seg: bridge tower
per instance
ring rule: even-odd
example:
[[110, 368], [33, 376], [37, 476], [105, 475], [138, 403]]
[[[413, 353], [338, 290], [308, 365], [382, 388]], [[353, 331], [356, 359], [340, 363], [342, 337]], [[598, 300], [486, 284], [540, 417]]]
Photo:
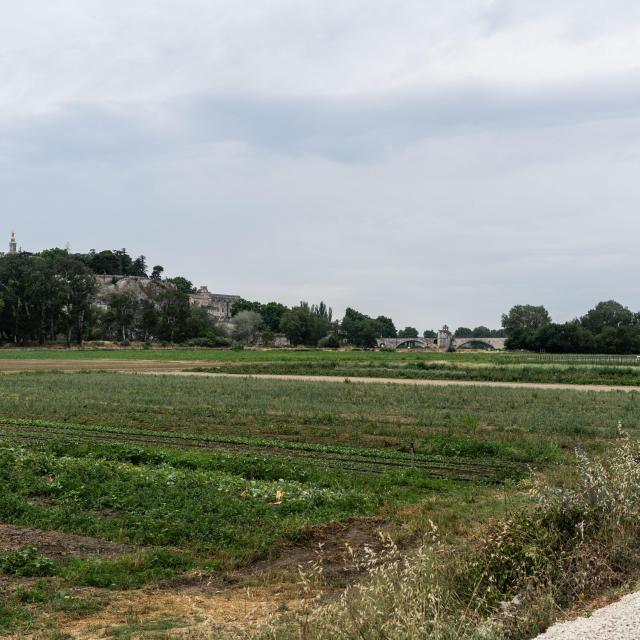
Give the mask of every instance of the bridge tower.
[[453, 338], [453, 336], [446, 324], [437, 332], [437, 345], [439, 349], [447, 350], [451, 345]]
[[17, 252], [17, 245], [15, 231], [12, 231], [11, 237], [9, 245], [9, 254], [16, 254]]

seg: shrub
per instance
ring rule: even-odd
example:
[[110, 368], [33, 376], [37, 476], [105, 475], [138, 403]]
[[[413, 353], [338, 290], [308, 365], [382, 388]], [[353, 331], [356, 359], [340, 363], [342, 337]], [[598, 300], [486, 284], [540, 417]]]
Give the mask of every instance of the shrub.
[[191, 564], [189, 560], [169, 551], [156, 550], [150, 553], [131, 556], [127, 556], [114, 560], [110, 560], [98, 558], [76, 558], [64, 567], [63, 574], [68, 581], [74, 584], [103, 588], [118, 589], [127, 589], [138, 588], [149, 582], [170, 578], [190, 568]]
[[212, 337], [202, 337], [189, 339], [184, 343], [186, 346], [193, 347], [212, 348], [227, 347], [231, 346], [232, 342], [230, 339], [222, 336], [216, 336]]
[[328, 348], [335, 349], [340, 347], [340, 340], [335, 334], [331, 334], [320, 339], [317, 345], [320, 348]]
[[9, 575], [25, 577], [41, 577], [54, 575], [55, 571], [54, 561], [44, 556], [39, 555], [37, 549], [32, 546], [26, 546], [6, 554], [0, 555], [0, 572]]

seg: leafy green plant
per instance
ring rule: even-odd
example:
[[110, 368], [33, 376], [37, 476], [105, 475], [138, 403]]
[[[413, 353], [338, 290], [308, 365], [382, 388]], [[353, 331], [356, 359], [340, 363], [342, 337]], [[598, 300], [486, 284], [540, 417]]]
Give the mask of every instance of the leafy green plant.
[[5, 574], [26, 577], [41, 577], [54, 575], [55, 571], [55, 566], [52, 560], [39, 554], [37, 548], [30, 546], [24, 546], [12, 552], [0, 555], [0, 572]]

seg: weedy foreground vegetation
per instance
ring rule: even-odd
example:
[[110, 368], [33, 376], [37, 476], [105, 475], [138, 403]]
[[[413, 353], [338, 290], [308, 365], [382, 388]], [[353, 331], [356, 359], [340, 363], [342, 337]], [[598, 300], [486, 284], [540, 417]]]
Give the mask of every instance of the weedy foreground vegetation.
[[[558, 488], [539, 476], [530, 484], [531, 505], [516, 510], [483, 530], [484, 536], [473, 544], [453, 547], [443, 542], [435, 526], [415, 553], [404, 554], [390, 541], [378, 552], [369, 551], [360, 557], [367, 578], [345, 590], [337, 600], [308, 608], [289, 622], [262, 631], [261, 638], [354, 639], [358, 638], [420, 640], [531, 638], [544, 630], [563, 608], [570, 607], [637, 579], [640, 564], [639, 527], [640, 505], [640, 446], [623, 433], [620, 440], [613, 446], [605, 463], [579, 453], [570, 482]], [[323, 582], [320, 564], [308, 579]]]
[[[640, 407], [636, 393], [474, 388], [438, 388], [222, 378], [189, 378], [95, 373], [20, 373], [1, 377], [0, 407], [0, 633], [16, 637], [172, 637], [173, 629], [191, 627], [191, 637], [220, 637], [222, 633], [269, 634], [276, 637], [376, 638], [471, 637], [480, 629], [526, 637], [562, 607], [627, 579], [613, 548], [631, 558], [629, 512], [617, 510], [620, 538], [606, 537], [611, 517], [599, 486], [613, 487], [622, 464], [601, 472], [588, 500], [581, 479], [597, 468], [589, 461], [622, 441], [629, 451], [640, 424]], [[286, 566], [286, 580], [295, 585], [296, 598], [324, 593], [323, 599], [278, 622], [243, 630], [176, 616], [118, 620], [107, 614], [123, 593], [140, 590], [140, 603], [150, 591], [170, 594], [192, 587], [215, 590], [270, 584], [251, 568], [283, 560], [291, 553], [307, 562], [318, 543], [331, 543], [346, 530], [357, 530], [355, 545], [370, 545], [363, 559], [356, 548], [346, 571], [313, 563], [299, 584], [298, 559]], [[578, 445], [584, 453], [570, 493], [549, 494], [532, 509], [524, 487], [532, 469], [538, 478], [566, 479]], [[590, 578], [596, 565], [569, 572], [585, 554], [586, 543], [611, 547], [603, 557], [613, 568], [598, 585]], [[554, 566], [566, 576], [583, 575], [584, 588], [561, 585]], [[623, 423], [630, 439], [620, 440], [618, 421]], [[520, 611], [538, 611], [525, 625]], [[510, 623], [497, 615], [506, 605]], [[379, 543], [378, 528], [388, 537]], [[334, 594], [351, 584], [341, 597]]]

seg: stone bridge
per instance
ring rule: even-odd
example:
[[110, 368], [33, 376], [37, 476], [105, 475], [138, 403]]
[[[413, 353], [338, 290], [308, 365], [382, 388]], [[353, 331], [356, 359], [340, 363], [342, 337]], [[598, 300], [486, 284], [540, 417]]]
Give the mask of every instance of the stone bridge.
[[461, 349], [478, 347], [494, 350], [501, 350], [505, 349], [505, 338], [482, 338], [478, 337], [464, 338], [454, 338], [446, 325], [438, 333], [437, 338], [377, 338], [377, 347], [394, 349], [403, 348], [416, 348], [440, 350], [446, 350], [450, 348]]

